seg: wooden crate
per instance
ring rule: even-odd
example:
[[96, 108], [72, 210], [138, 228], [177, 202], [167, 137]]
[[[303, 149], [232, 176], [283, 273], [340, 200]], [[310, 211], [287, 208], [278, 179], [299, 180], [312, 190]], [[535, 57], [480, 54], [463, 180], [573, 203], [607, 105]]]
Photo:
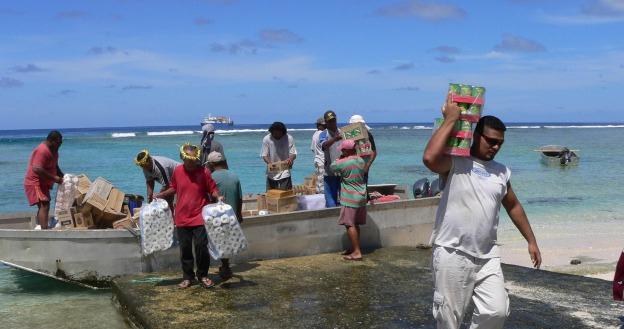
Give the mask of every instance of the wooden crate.
[[283, 190], [275, 189], [271, 189], [267, 191], [266, 195], [267, 199], [270, 198], [280, 198], [291, 197], [295, 195], [295, 192], [292, 190]]
[[258, 210], [262, 210], [267, 209], [266, 195], [264, 194], [259, 194], [257, 197], [257, 208]]
[[279, 172], [290, 169], [290, 167], [287, 161], [277, 161], [279, 162], [269, 163], [267, 166], [269, 172]]
[[356, 140], [367, 139], [368, 139], [368, 132], [364, 124], [360, 123], [354, 123], [343, 127], [340, 130], [344, 139]]
[[296, 211], [298, 208], [298, 202], [296, 196], [289, 196], [291, 197], [278, 198], [280, 199], [274, 198], [266, 198], [267, 205], [267, 209], [272, 213], [283, 213]]

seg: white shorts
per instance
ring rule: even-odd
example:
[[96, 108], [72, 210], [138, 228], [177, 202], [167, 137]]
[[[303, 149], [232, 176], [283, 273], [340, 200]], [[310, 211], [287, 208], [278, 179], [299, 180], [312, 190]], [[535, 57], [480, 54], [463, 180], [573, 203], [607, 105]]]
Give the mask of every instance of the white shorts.
[[433, 314], [438, 329], [454, 329], [459, 328], [471, 301], [475, 304], [470, 328], [503, 328], [504, 322], [509, 313], [509, 298], [504, 286], [504, 279], [499, 258], [480, 259], [469, 255], [461, 251], [451, 248], [434, 246], [432, 261], [432, 266], [434, 283]]

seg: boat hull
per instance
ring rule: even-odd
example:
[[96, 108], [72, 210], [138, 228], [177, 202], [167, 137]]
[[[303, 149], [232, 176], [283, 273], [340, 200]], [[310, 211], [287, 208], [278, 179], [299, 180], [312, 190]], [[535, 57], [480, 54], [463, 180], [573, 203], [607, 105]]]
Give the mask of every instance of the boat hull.
[[[126, 230], [48, 230], [42, 231], [15, 229], [0, 229], [0, 260], [60, 278], [89, 283], [98, 282], [107, 282], [116, 277], [143, 272], [180, 269], [179, 252], [177, 247], [145, 257], [141, 256], [139, 238]], [[243, 229], [248, 241], [248, 249], [231, 260], [235, 263], [258, 259], [268, 259], [301, 256], [345, 250], [349, 244], [345, 231], [337, 225], [340, 208], [323, 209], [245, 218]], [[439, 198], [412, 199], [368, 206], [367, 224], [361, 227], [362, 248], [377, 248], [391, 246], [413, 246], [428, 244]]]

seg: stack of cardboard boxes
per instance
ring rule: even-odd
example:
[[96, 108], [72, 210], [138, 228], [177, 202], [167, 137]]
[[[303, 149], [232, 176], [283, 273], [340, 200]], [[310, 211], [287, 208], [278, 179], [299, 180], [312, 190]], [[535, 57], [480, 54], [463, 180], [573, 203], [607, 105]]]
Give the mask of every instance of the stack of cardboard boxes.
[[297, 198], [293, 190], [287, 190], [269, 189], [266, 194], [266, 208], [269, 212], [274, 213], [283, 213], [296, 211], [298, 208], [298, 203]]
[[75, 199], [71, 208], [67, 211], [61, 211], [57, 213], [57, 219], [63, 228], [74, 229], [107, 228], [111, 228], [126, 227], [115, 222], [126, 221], [122, 224], [132, 227], [132, 218], [128, 206], [124, 206], [124, 202], [125, 194], [120, 190], [114, 187], [111, 183], [100, 177], [93, 182], [84, 174], [78, 176], [79, 179], [76, 190]]
[[370, 155], [372, 151], [372, 147], [368, 135], [368, 131], [366, 127], [363, 123], [354, 123], [343, 127], [340, 129], [342, 133], [344, 139], [347, 139], [355, 141], [356, 151], [359, 156], [363, 156]]

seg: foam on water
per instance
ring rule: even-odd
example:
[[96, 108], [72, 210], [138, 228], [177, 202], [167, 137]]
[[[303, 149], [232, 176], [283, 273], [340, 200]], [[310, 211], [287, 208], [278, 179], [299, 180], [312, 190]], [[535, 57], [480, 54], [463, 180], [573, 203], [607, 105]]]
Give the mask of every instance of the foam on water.
[[113, 138], [121, 138], [136, 137], [136, 133], [132, 132], [128, 133], [112, 133], [111, 136]]

